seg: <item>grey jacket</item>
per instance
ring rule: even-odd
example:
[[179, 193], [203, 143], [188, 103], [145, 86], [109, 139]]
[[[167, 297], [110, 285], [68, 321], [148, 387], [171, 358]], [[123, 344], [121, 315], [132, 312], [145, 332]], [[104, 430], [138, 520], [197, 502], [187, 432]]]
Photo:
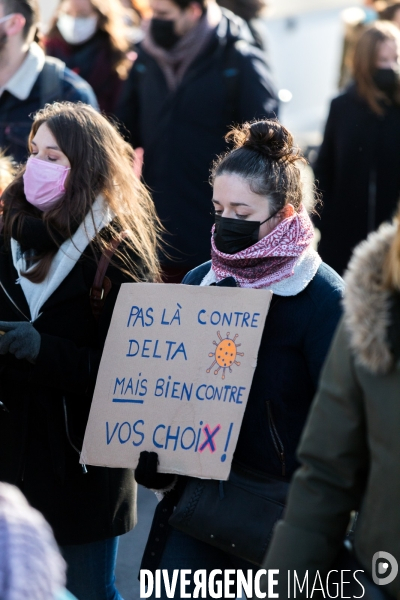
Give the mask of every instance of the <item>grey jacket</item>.
[[[384, 224], [355, 250], [345, 280], [347, 284], [344, 302], [345, 312], [323, 370], [319, 387], [298, 451], [302, 466], [295, 474], [283, 522], [279, 522], [263, 567], [267, 569], [295, 570], [299, 573], [309, 570], [309, 576], [318, 569], [322, 573], [334, 567], [334, 561], [342, 545], [351, 511], [356, 510], [360, 512], [355, 537], [355, 554], [366, 573], [371, 574], [373, 555], [379, 551], [389, 552], [400, 563], [400, 357], [388, 340], [400, 339], [400, 320], [395, 318], [400, 302], [398, 297], [384, 288], [382, 278], [384, 261], [396, 231], [396, 225]], [[383, 589], [391, 595], [400, 598], [400, 575]], [[288, 596], [280, 587], [280, 598]]]

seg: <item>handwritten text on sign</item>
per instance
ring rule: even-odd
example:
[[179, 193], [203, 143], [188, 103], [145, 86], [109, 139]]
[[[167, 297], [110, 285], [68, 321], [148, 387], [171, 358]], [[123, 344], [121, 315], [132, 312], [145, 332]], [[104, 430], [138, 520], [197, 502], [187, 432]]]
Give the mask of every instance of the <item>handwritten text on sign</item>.
[[123, 284], [114, 311], [103, 354], [81, 456], [81, 462], [94, 465], [135, 468], [141, 451], [148, 450], [158, 452], [161, 471], [207, 478], [227, 479], [257, 361], [258, 350], [272, 294], [268, 291], [234, 288], [155, 284]]

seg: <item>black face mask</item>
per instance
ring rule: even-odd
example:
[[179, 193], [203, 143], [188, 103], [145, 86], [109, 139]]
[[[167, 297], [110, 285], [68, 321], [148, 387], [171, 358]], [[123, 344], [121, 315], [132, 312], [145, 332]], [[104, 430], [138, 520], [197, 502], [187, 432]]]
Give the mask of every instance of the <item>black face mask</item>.
[[399, 89], [400, 85], [400, 76], [398, 70], [388, 69], [382, 69], [376, 69], [373, 79], [376, 86], [390, 98], [392, 98]]
[[253, 245], [258, 241], [259, 235], [259, 230], [261, 225], [268, 221], [277, 214], [278, 210], [263, 222], [242, 220], [238, 219], [226, 218], [216, 214], [215, 217], [215, 223], [214, 242], [217, 249], [226, 254], [235, 254]]
[[177, 42], [181, 38], [175, 33], [174, 29], [175, 21], [171, 20], [158, 19], [152, 18], [150, 26], [150, 33], [155, 43], [159, 46], [167, 50], [171, 49]]

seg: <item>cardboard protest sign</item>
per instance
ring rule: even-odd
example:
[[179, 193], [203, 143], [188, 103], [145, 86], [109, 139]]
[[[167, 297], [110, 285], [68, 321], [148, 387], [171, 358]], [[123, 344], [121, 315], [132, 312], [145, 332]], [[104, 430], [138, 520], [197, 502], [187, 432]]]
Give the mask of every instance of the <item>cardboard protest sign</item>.
[[160, 463], [159, 471], [196, 476], [202, 478], [227, 479], [257, 361], [258, 350], [272, 295], [270, 291], [235, 288], [133, 283], [122, 285], [115, 307], [103, 353], [81, 455], [81, 462], [93, 465], [136, 468], [141, 450], [157, 451]]

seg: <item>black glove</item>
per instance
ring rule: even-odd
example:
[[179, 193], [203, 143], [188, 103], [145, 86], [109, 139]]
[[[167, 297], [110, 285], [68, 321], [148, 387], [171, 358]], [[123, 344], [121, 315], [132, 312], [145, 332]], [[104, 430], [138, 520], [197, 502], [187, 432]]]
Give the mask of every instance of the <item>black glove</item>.
[[168, 488], [173, 482], [177, 475], [160, 473], [157, 472], [158, 460], [158, 454], [155, 452], [142, 451], [140, 454], [139, 461], [135, 471], [135, 479], [137, 483], [142, 485], [147, 488], [157, 490]]
[[39, 353], [41, 341], [41, 337], [31, 323], [27, 322], [14, 322], [0, 321], [0, 332], [5, 334], [0, 335], [0, 356], [9, 353], [14, 354], [17, 359], [25, 359], [34, 363]]

